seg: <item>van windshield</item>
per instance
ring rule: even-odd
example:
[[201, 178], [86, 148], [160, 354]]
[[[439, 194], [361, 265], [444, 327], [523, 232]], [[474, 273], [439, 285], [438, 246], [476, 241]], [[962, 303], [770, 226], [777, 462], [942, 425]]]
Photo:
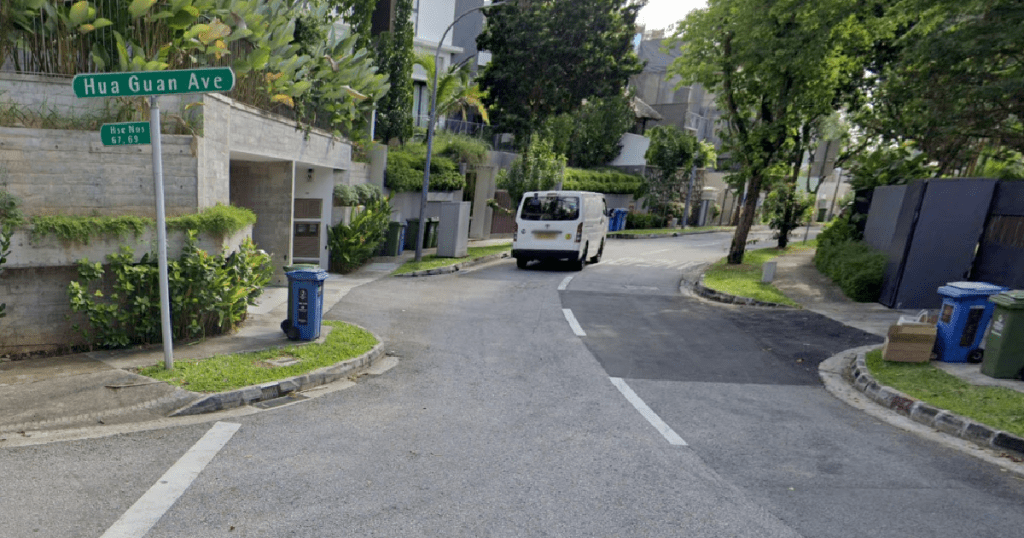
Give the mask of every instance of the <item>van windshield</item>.
[[524, 220], [545, 220], [566, 221], [577, 220], [579, 216], [579, 197], [573, 196], [535, 196], [525, 198], [520, 216]]

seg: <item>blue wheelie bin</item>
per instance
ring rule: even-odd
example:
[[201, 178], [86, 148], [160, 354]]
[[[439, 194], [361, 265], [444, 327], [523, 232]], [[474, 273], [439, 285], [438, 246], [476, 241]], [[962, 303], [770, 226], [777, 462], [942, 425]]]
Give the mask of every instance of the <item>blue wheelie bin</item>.
[[944, 297], [937, 324], [936, 352], [940, 360], [952, 363], [981, 362], [982, 356], [980, 346], [995, 306], [988, 300], [990, 296], [1006, 291], [1007, 288], [983, 282], [953, 282], [939, 288], [938, 293]]
[[327, 272], [320, 270], [298, 270], [287, 273], [291, 299], [289, 307], [289, 318], [283, 325], [284, 333], [292, 340], [314, 340], [319, 337], [322, 320], [323, 298], [323, 290], [324, 282], [327, 278]]

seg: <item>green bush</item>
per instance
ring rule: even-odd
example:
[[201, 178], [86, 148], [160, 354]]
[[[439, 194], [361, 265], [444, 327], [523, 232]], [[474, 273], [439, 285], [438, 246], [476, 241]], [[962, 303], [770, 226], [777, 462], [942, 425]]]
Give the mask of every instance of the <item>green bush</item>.
[[[394, 192], [414, 192], [422, 189], [423, 173], [426, 162], [426, 152], [425, 147], [411, 144], [403, 148], [393, 148], [388, 155], [386, 179], [386, 186]], [[450, 158], [435, 153], [431, 160], [430, 190], [435, 191], [454, 191], [464, 188], [466, 184], [465, 179], [459, 172], [458, 164]]]
[[590, 169], [566, 168], [563, 183], [563, 189], [598, 192], [606, 194], [637, 194], [643, 190], [645, 184], [643, 176], [628, 174], [615, 170], [607, 169]]
[[663, 215], [649, 214], [640, 214], [629, 212], [626, 217], [625, 229], [659, 229], [666, 227], [666, 219]]
[[[48, 235], [52, 235], [64, 241], [82, 244], [88, 244], [93, 237], [104, 236], [118, 238], [131, 234], [137, 237], [149, 228], [155, 227], [155, 221], [147, 217], [127, 216], [107, 217], [54, 215], [56, 216], [35, 216], [31, 218], [32, 229], [31, 239], [36, 241]], [[224, 236], [233, 234], [256, 222], [255, 213], [248, 209], [218, 204], [198, 213], [166, 219], [167, 230], [192, 231]]]
[[189, 231], [189, 230], [221, 236], [227, 236], [239, 232], [247, 226], [255, 224], [257, 215], [249, 209], [224, 205], [219, 203], [214, 206], [206, 209], [196, 214], [167, 218], [167, 230]]
[[[230, 332], [246, 317], [248, 305], [253, 304], [270, 278], [272, 271], [270, 256], [257, 250], [251, 240], [246, 239], [237, 252], [225, 257], [221, 255], [213, 256], [196, 247], [196, 231], [188, 231], [184, 249], [179, 259], [168, 264], [168, 284], [171, 303], [172, 335], [173, 340], [202, 338]], [[94, 346], [108, 349], [159, 342], [162, 338], [160, 315], [159, 272], [156, 260], [148, 254], [135, 263], [132, 248], [124, 246], [120, 253], [107, 256], [111, 276], [104, 279], [106, 271], [102, 264], [83, 259], [78, 261], [79, 281], [72, 281], [68, 287], [71, 310], [86, 314], [89, 328], [75, 326]], [[104, 294], [103, 289], [112, 290], [109, 296]]]
[[339, 184], [334, 187], [333, 196], [334, 206], [349, 207], [359, 205], [358, 193], [355, 186]]
[[358, 204], [365, 206], [371, 203], [379, 200], [383, 198], [383, 194], [381, 189], [378, 186], [364, 183], [355, 186], [355, 191]]
[[336, 226], [328, 228], [328, 245], [330, 253], [330, 271], [347, 273], [357, 268], [373, 256], [381, 244], [385, 241], [391, 210], [388, 199], [381, 198], [366, 204], [365, 209], [355, 214], [348, 226], [341, 222]]
[[840, 286], [844, 294], [852, 300], [860, 302], [873, 302], [878, 300], [881, 290], [887, 259], [885, 254], [872, 248], [862, 241], [856, 241], [848, 238], [852, 227], [844, 221], [837, 221], [838, 225], [834, 224], [820, 234], [818, 238], [818, 245], [814, 260], [816, 267]]

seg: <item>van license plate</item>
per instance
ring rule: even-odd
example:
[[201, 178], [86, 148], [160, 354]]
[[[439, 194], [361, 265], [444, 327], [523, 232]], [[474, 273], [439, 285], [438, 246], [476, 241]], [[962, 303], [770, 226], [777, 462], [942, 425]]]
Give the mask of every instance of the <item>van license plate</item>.
[[534, 234], [535, 238], [540, 239], [555, 239], [559, 235], [559, 231], [535, 231]]

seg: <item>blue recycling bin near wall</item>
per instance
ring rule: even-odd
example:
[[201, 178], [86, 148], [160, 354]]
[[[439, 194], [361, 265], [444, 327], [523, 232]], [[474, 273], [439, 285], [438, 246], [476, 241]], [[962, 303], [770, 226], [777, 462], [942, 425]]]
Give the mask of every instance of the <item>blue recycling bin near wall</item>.
[[290, 340], [314, 340], [319, 338], [322, 319], [324, 281], [327, 279], [328, 273], [322, 270], [298, 270], [286, 273], [288, 280], [292, 304], [289, 305], [289, 319], [285, 321], [282, 327]]
[[622, 231], [625, 227], [625, 222], [628, 211], [627, 209], [614, 209], [611, 217], [609, 221], [609, 231]]
[[944, 297], [937, 324], [936, 351], [940, 360], [951, 363], [980, 362], [981, 358], [980, 346], [994, 309], [994, 304], [988, 301], [989, 297], [1007, 290], [1007, 288], [983, 282], [953, 282], [939, 288], [938, 293]]

